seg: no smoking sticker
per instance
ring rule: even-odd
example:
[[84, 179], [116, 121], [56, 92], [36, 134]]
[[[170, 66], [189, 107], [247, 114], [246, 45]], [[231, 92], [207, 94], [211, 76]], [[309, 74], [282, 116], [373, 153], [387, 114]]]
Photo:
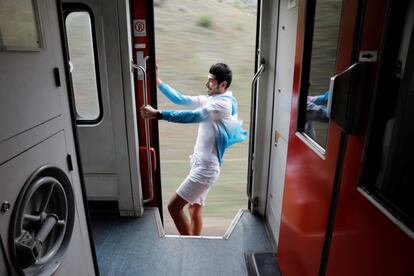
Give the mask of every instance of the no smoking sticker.
[[141, 37], [146, 36], [146, 20], [142, 20], [142, 19], [140, 20], [133, 20], [133, 24], [134, 34], [135, 37]]

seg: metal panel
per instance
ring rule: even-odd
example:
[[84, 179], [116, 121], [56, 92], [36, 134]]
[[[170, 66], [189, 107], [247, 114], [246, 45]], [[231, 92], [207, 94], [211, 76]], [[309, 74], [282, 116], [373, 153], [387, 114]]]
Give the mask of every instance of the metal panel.
[[[131, 193], [134, 198], [134, 210], [137, 215], [142, 215], [144, 210], [141, 203], [142, 195], [142, 187], [139, 160], [139, 154], [138, 150], [139, 146], [138, 137], [138, 131], [135, 93], [134, 80], [133, 72], [130, 67], [130, 63], [133, 59], [132, 54], [131, 27], [130, 23], [131, 21], [130, 15], [129, 0], [118, 0], [119, 29], [128, 30], [120, 33], [120, 44], [122, 71], [125, 107], [128, 149], [131, 181]], [[128, 191], [121, 191], [121, 201], [125, 194], [128, 194]]]
[[129, 31], [119, 32], [120, 24], [123, 30], [129, 30], [129, 3], [125, 1], [110, 1], [104, 5], [98, 0], [87, 0], [79, 1], [65, 0], [64, 3], [82, 3], [88, 6], [93, 12], [97, 47], [96, 51], [99, 61], [99, 69], [103, 114], [103, 118], [100, 123], [93, 125], [78, 125], [78, 132], [85, 174], [101, 175], [101, 183], [97, 183], [95, 178], [86, 177], [86, 183], [89, 199], [110, 200], [118, 200], [120, 213], [124, 215], [141, 216], [143, 211], [138, 160], [138, 144], [136, 118], [135, 101], [133, 94], [133, 77], [130, 67], [131, 55]]
[[[67, 153], [65, 137], [65, 133], [62, 131], [39, 144], [17, 156], [0, 167], [0, 181], [3, 191], [0, 195], [0, 202], [8, 201], [11, 205], [11, 210], [0, 215], [0, 233], [5, 246], [7, 259], [9, 263], [13, 263], [9, 251], [11, 246], [9, 237], [10, 231], [9, 225], [13, 215], [12, 210], [16, 208], [16, 202], [22, 187], [33, 172], [37, 170], [41, 165], [52, 164], [60, 168], [69, 176], [71, 175], [67, 168], [66, 158]], [[81, 275], [93, 275], [93, 268], [89, 244], [83, 241], [85, 239], [79, 226], [79, 212], [75, 216], [76, 226], [72, 233], [71, 246], [67, 249], [76, 252], [73, 256], [81, 260], [83, 265], [76, 265]], [[64, 262], [75, 262], [67, 255], [65, 255]], [[64, 272], [72, 274], [73, 268], [63, 271], [61, 267], [58, 271]]]
[[8, 268], [6, 262], [6, 257], [4, 252], [5, 252], [3, 247], [3, 243], [0, 239], [0, 275], [6, 275], [11, 274], [8, 272]]
[[[0, 141], [0, 183], [1, 189], [0, 202], [9, 201], [13, 209], [21, 188], [29, 176], [42, 165], [49, 164], [60, 167], [68, 176], [74, 192], [77, 212], [76, 219], [77, 226], [73, 233], [73, 242], [70, 246], [74, 252], [65, 256], [64, 261], [75, 263], [69, 255], [77, 256], [77, 275], [94, 275], [94, 269], [92, 252], [87, 225], [74, 140], [65, 71], [65, 66], [61, 36], [58, 1], [38, 1], [41, 21], [43, 29], [45, 48], [38, 52], [0, 52], [1, 76], [0, 111], [2, 115], [0, 121], [1, 134], [8, 139]], [[0, 214], [0, 226], [1, 236], [6, 252], [8, 262], [10, 262], [8, 241], [10, 219], [12, 211]], [[73, 170], [69, 173], [67, 165], [67, 154], [72, 155], [73, 165]], [[75, 265], [67, 270], [60, 269], [58, 275], [71, 275]], [[59, 71], [60, 85], [56, 85], [54, 72]], [[7, 75], [7, 82], [2, 78]]]
[[295, 49], [290, 45], [294, 45], [296, 39], [297, 21], [298, 10], [296, 5], [288, 5], [292, 1], [282, 0], [279, 6], [279, 14], [273, 14], [273, 17], [279, 17], [279, 23], [271, 25], [270, 29], [278, 36], [274, 46], [268, 49], [276, 52], [275, 63], [275, 68], [272, 72], [275, 76], [275, 85], [273, 90], [274, 96], [274, 101], [272, 113], [273, 118], [272, 125], [270, 147], [270, 160], [268, 180], [268, 188], [266, 210], [266, 217], [274, 240], [278, 241], [281, 216], [282, 203], [285, 173], [287, 153], [287, 144], [290, 122], [290, 113], [293, 84], [293, 80]]
[[119, 188], [117, 179], [116, 175], [112, 174], [84, 174], [85, 180], [88, 184], [86, 188], [89, 200], [118, 200], [119, 194]]
[[60, 116], [55, 118], [44, 124], [42, 124], [34, 128], [29, 129], [17, 136], [12, 139], [9, 139], [0, 143], [0, 164], [4, 163], [8, 160], [19, 154], [23, 151], [28, 149], [41, 142], [47, 138], [53, 133], [57, 133], [61, 130], [64, 123], [64, 118]]
[[278, 1], [262, 1], [260, 29], [260, 61], [263, 57], [266, 61], [266, 68], [258, 82], [256, 127], [253, 165], [253, 180], [254, 186], [253, 197], [258, 197], [258, 206], [256, 211], [263, 215], [265, 214], [267, 190], [270, 154], [272, 123], [271, 125], [272, 118], [273, 98], [275, 71], [276, 49], [277, 33], [272, 26], [277, 26], [278, 22]]
[[[54, 61], [55, 57], [50, 55], [49, 51], [42, 50], [34, 52], [20, 52], [19, 54], [12, 52], [3, 52], [0, 56], [0, 82], [2, 86], [0, 94], [5, 103], [0, 110], [0, 124], [2, 127], [0, 134], [0, 142], [21, 133], [30, 128], [46, 122], [61, 115], [62, 106], [59, 105], [62, 94], [56, 91], [55, 79], [53, 77], [53, 71], [56, 66]], [[49, 34], [52, 27], [49, 23], [45, 1], [37, 1], [39, 8], [40, 18], [44, 18], [41, 23], [42, 33]], [[53, 46], [48, 40], [45, 47], [49, 48]], [[43, 107], [48, 105], [48, 109]], [[17, 81], [9, 81], [13, 79]]]
[[[111, 75], [110, 69], [107, 68], [107, 64], [120, 64], [116, 61], [110, 63], [107, 59], [107, 55], [113, 55], [111, 47], [106, 47], [105, 34], [105, 24], [102, 19], [105, 18], [105, 22], [113, 20], [116, 14], [107, 17], [102, 13], [102, 5], [97, 1], [76, 1], [76, 3], [84, 3], [92, 10], [94, 22], [94, 30], [96, 37], [96, 47], [98, 62], [98, 70], [100, 82], [102, 105], [103, 118], [99, 123], [90, 125], [78, 125], [78, 135], [81, 152], [83, 167], [85, 173], [93, 173], [116, 174], [116, 157], [111, 106], [109, 92], [111, 88], [108, 79], [116, 77]], [[115, 30], [113, 34], [115, 37], [114, 42], [117, 42], [116, 37], [119, 30]], [[62, 1], [66, 3], [75, 1]], [[89, 185], [87, 181], [85, 185]]]

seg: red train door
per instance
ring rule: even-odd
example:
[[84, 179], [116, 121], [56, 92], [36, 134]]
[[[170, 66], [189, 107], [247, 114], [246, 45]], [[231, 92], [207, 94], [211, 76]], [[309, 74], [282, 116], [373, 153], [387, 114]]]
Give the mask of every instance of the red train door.
[[293, 93], [286, 173], [278, 251], [278, 257], [283, 275], [318, 275], [328, 223], [332, 195], [335, 184], [338, 180], [337, 172], [339, 165], [340, 149], [344, 147], [344, 141], [339, 126], [333, 122], [314, 122], [306, 119], [307, 115], [307, 102], [308, 96], [321, 95], [329, 89], [330, 78], [334, 75], [345, 70], [353, 64], [354, 60], [353, 48], [357, 40], [356, 32], [359, 13], [359, 1], [299, 1], [298, 27], [296, 51]]
[[414, 191], [413, 185], [414, 177], [414, 130], [412, 126], [414, 119], [414, 83], [414, 1], [367, 1], [360, 45], [360, 51], [378, 51], [378, 62], [370, 64], [372, 69], [378, 68], [376, 80], [369, 75], [365, 91], [373, 91], [365, 105], [370, 112], [370, 119], [368, 125], [364, 127], [359, 135], [350, 135], [346, 147], [341, 184], [338, 190], [335, 219], [332, 225], [332, 236], [326, 256], [326, 275], [414, 275], [414, 268], [412, 264], [414, 257], [414, 204], [412, 198]]
[[[403, 201], [403, 195], [391, 197], [398, 203], [389, 205], [384, 195], [396, 193], [380, 191], [381, 184], [372, 184], [379, 175], [373, 173], [369, 166], [375, 163], [378, 169], [382, 164], [371, 160], [384, 155], [366, 154], [370, 151], [381, 150], [372, 140], [376, 133], [374, 128], [379, 124], [373, 114], [367, 129], [367, 123], [375, 93], [381, 86], [381, 81], [376, 82], [377, 74], [386, 66], [385, 57], [390, 46], [381, 44], [384, 39], [384, 22], [390, 21], [390, 4], [385, 1], [309, 1], [300, 1], [290, 133], [281, 224], [278, 251], [278, 258], [283, 275], [413, 275], [413, 268], [408, 265], [414, 256], [412, 234], [406, 225], [411, 225], [409, 203]], [[394, 208], [406, 224], [399, 228], [376, 205], [388, 210]], [[400, 105], [396, 104], [395, 119], [400, 118], [399, 131], [412, 114], [402, 112], [403, 96], [399, 96]], [[407, 140], [405, 144], [409, 145], [410, 134], [400, 131], [399, 138]], [[385, 155], [388, 164], [397, 159], [394, 154]], [[392, 169], [386, 169], [382, 179], [390, 179]], [[394, 51], [407, 53], [408, 44]], [[410, 77], [401, 77], [401, 86], [407, 83]], [[329, 99], [329, 107], [320, 102], [324, 97]], [[394, 41], [410, 41], [412, 27], [407, 38]], [[398, 140], [393, 136], [392, 145], [398, 145]], [[382, 73], [380, 80], [387, 79], [388, 74]], [[388, 30], [391, 34], [398, 28], [394, 26]], [[325, 116], [324, 111], [330, 112], [330, 121]], [[399, 93], [409, 100], [409, 93]], [[411, 74], [411, 67], [407, 65], [407, 74]], [[410, 163], [408, 156], [402, 166]], [[394, 222], [396, 217], [386, 213]], [[330, 82], [331, 77], [338, 74], [336, 78]], [[406, 19], [413, 14], [407, 12]], [[386, 120], [381, 117], [383, 125]], [[364, 162], [361, 170], [362, 157]], [[408, 53], [405, 60], [409, 60]]]

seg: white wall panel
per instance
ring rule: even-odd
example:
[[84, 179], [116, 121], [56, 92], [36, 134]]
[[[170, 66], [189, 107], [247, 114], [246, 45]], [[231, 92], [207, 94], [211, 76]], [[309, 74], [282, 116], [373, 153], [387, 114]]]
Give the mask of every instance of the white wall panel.
[[[278, 241], [280, 226], [286, 165], [289, 132], [290, 126], [290, 115], [293, 85], [296, 37], [297, 33], [297, 16], [298, 12], [297, 1], [280, 0], [280, 8], [278, 29], [275, 27], [273, 31], [278, 33], [276, 56], [275, 87], [275, 94], [273, 116], [271, 158], [269, 171], [268, 192], [266, 213], [266, 217], [275, 241]], [[275, 142], [276, 138], [277, 144]]]

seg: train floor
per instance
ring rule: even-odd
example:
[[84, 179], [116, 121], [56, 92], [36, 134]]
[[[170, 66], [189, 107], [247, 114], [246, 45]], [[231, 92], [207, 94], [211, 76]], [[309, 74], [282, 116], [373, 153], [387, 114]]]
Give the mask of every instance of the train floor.
[[99, 268], [101, 275], [206, 275], [210, 276], [217, 275], [250, 275], [250, 269], [246, 265], [246, 256], [253, 252], [273, 252], [263, 219], [253, 215], [248, 210], [240, 210], [226, 234], [222, 237], [190, 237], [165, 235], [161, 225], [160, 217], [156, 208], [145, 209], [144, 215], [139, 218], [120, 217], [115, 214], [100, 212], [94, 212], [91, 208], [91, 224]]

